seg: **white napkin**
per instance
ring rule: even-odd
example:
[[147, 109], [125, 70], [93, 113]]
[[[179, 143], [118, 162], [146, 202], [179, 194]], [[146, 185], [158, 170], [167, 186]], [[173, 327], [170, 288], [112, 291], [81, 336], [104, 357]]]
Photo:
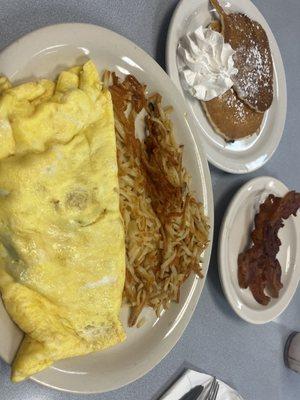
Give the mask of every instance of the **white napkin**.
[[[193, 388], [198, 385], [204, 386], [204, 390], [200, 396], [204, 396], [205, 391], [208, 387], [208, 385], [213, 378], [209, 375], [203, 374], [199, 372], [192, 370], [188, 369], [172, 386], [159, 400], [178, 400], [182, 397]], [[243, 400], [236, 391], [232, 389], [222, 381], [218, 380], [219, 386], [220, 384], [218, 393], [217, 400]]]

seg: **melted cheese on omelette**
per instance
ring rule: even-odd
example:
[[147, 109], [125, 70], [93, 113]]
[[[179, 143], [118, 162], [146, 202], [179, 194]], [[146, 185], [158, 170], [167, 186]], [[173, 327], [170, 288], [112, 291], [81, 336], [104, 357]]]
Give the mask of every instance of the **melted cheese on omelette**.
[[20, 381], [51, 365], [54, 361], [103, 349], [123, 341], [125, 334], [119, 318], [125, 274], [125, 256], [124, 231], [119, 206], [116, 149], [112, 103], [109, 92], [102, 89], [95, 65], [90, 61], [84, 65], [62, 72], [55, 83], [48, 80], [26, 83], [13, 88], [5, 77], [0, 77], [0, 288], [5, 306], [11, 317], [26, 334], [15, 358], [12, 371], [12, 381]]

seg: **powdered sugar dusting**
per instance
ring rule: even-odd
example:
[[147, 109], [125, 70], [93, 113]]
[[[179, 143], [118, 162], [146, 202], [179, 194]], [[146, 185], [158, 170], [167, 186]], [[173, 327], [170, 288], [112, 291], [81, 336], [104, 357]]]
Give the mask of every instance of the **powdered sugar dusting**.
[[[250, 49], [246, 49], [243, 46], [238, 49], [236, 53], [241, 52], [247, 54], [244, 58], [244, 65], [243, 69], [244, 73], [240, 77], [235, 80], [238, 81], [238, 85], [239, 95], [244, 98], [249, 98], [253, 100], [253, 104], [257, 104], [261, 86], [265, 87], [267, 91], [269, 84], [268, 80], [271, 74], [269, 62], [269, 56], [267, 48], [261, 51], [258, 46], [252, 39], [251, 41], [253, 45]], [[237, 53], [237, 58], [239, 56]]]
[[232, 77], [234, 83], [234, 87], [239, 97], [252, 107], [260, 111], [264, 111], [270, 106], [273, 96], [273, 70], [272, 59], [267, 36], [261, 25], [242, 14], [231, 14], [228, 23], [228, 38], [236, 52], [233, 57], [235, 64], [238, 69], [238, 74]]
[[233, 109], [234, 112], [233, 116], [234, 118], [233, 123], [238, 125], [246, 121], [247, 113], [246, 107], [245, 107], [244, 103], [231, 93], [229, 94], [228, 92], [228, 95], [226, 99], [226, 105], [229, 109]]

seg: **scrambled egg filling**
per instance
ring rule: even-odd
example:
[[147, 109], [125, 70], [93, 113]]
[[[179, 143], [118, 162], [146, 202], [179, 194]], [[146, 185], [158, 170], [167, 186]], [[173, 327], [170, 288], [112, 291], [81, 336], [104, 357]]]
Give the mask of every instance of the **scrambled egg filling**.
[[113, 111], [110, 93], [102, 89], [96, 66], [90, 61], [80, 67], [75, 67], [61, 73], [56, 82], [42, 80], [13, 87], [5, 77], [0, 78], [0, 289], [5, 306], [11, 317], [24, 332], [25, 336], [14, 361], [11, 378], [17, 382], [50, 366], [54, 361], [103, 349], [123, 341], [125, 334], [119, 318], [125, 275], [125, 257], [124, 230], [119, 208], [119, 202], [116, 151]]

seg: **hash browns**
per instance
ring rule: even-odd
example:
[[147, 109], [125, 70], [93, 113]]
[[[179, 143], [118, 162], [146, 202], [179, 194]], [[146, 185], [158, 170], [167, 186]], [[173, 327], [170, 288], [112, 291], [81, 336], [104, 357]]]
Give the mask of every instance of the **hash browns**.
[[[124, 291], [124, 297], [130, 308], [129, 326], [139, 325], [138, 317], [145, 306], [153, 307], [158, 317], [162, 310], [168, 308], [172, 301], [179, 302], [180, 287], [193, 271], [202, 278], [201, 256], [208, 243], [209, 226], [201, 203], [196, 200], [189, 190], [189, 177], [182, 163], [183, 146], [178, 146], [174, 138], [172, 123], [169, 116], [172, 107], [163, 108], [161, 96], [157, 93], [151, 96], [146, 95], [146, 86], [139, 83], [134, 76], [129, 75], [122, 81], [113, 73], [106, 71], [103, 77], [104, 83], [110, 90], [114, 107], [120, 193], [120, 207], [125, 226], [126, 240], [126, 279]], [[145, 139], [141, 140], [136, 137], [136, 121], [143, 115], [145, 130]]]

